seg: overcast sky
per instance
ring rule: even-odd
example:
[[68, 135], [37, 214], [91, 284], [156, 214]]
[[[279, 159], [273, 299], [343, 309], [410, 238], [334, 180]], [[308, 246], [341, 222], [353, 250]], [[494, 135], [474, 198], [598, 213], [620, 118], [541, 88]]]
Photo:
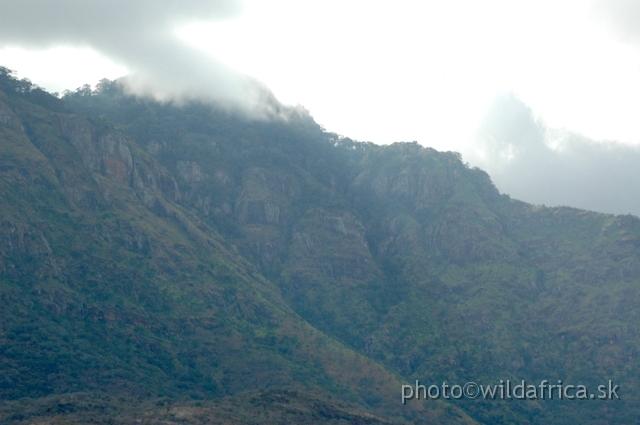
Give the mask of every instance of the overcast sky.
[[462, 152], [465, 160], [488, 171], [501, 191], [526, 201], [551, 205], [564, 204], [616, 213], [640, 213], [639, 169], [640, 118], [640, 1], [553, 0], [417, 1], [374, 2], [370, 1], [218, 0], [187, 1], [157, 0], [0, 0], [0, 63], [51, 91], [69, 90], [100, 79], [125, 76], [132, 89], [164, 98], [201, 97], [255, 112], [263, 109], [264, 89], [257, 81], [265, 83], [283, 103], [302, 104], [328, 130], [357, 139], [383, 143], [415, 140], [424, 145]]

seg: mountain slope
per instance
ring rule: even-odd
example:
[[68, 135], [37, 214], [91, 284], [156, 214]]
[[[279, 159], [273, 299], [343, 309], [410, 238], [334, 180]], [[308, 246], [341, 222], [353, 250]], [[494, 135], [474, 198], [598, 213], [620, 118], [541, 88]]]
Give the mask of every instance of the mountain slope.
[[[164, 412], [154, 400], [168, 396], [178, 408], [189, 399], [239, 397], [248, 392], [259, 399], [270, 390], [290, 392], [287, 399], [313, 416], [313, 399], [323, 400], [324, 411], [350, 411], [345, 417], [366, 417], [376, 411], [402, 422], [402, 417], [446, 418], [465, 416], [454, 408], [445, 409], [441, 403], [401, 410], [396, 401], [401, 383], [394, 374], [309, 325], [287, 306], [276, 286], [265, 278], [207, 223], [178, 203], [184, 197], [172, 174], [122, 132], [105, 121], [71, 113], [62, 102], [34, 87], [15, 87], [18, 82], [5, 74], [0, 94], [0, 185], [2, 221], [0, 225], [0, 390], [5, 421], [19, 422], [62, 415], [70, 420], [103, 422], [108, 414], [127, 424], [146, 411]], [[250, 423], [260, 411], [248, 406], [245, 412], [237, 412], [236, 419]], [[321, 415], [309, 421], [323, 423]]]
[[[149, 407], [158, 396], [204, 398], [204, 402], [184, 402], [173, 411], [205, 415], [218, 405], [241, 406], [249, 399], [293, 422], [292, 412], [336, 411], [336, 418], [366, 418], [461, 423], [469, 416], [480, 423], [631, 423], [638, 414], [638, 285], [640, 281], [640, 219], [632, 216], [614, 216], [573, 209], [529, 205], [498, 193], [486, 172], [466, 166], [455, 152], [439, 152], [409, 142], [380, 147], [327, 133], [303, 111], [283, 108], [280, 120], [254, 121], [198, 103], [176, 105], [125, 95], [116, 83], [104, 80], [94, 92], [87, 88], [65, 94], [64, 103], [33, 88], [5, 88], [0, 118], [2, 124], [3, 224], [2, 280], [3, 324], [4, 398], [40, 397], [33, 409], [61, 402], [51, 393], [105, 390], [136, 395], [127, 417], [148, 408], [167, 420], [170, 409]], [[594, 388], [611, 380], [620, 387], [621, 400], [467, 400], [398, 402], [402, 382], [494, 385], [506, 379], [536, 385], [544, 380]], [[248, 406], [230, 421], [251, 421], [258, 413]], [[15, 415], [16, 401], [5, 406]]]
[[286, 302], [308, 322], [411, 381], [496, 384], [501, 380], [539, 382], [544, 379], [596, 387], [611, 380], [623, 387], [624, 399], [589, 404], [564, 401], [505, 403], [497, 401], [456, 402], [475, 418], [486, 423], [555, 421], [562, 424], [599, 418], [606, 422], [624, 423], [638, 413], [635, 407], [638, 345], [636, 340], [638, 283], [640, 278], [639, 225], [638, 217], [606, 215], [573, 209], [529, 205], [499, 194], [484, 171], [467, 167], [456, 153], [442, 152], [408, 143], [380, 146], [356, 142], [325, 132], [307, 116], [291, 110], [289, 121], [244, 121], [203, 105], [192, 104], [181, 107], [125, 96], [114, 82], [103, 81], [96, 91], [68, 93], [65, 99], [73, 109], [109, 118], [138, 141], [174, 175], [185, 195], [179, 202], [224, 234], [265, 276], [278, 285]]

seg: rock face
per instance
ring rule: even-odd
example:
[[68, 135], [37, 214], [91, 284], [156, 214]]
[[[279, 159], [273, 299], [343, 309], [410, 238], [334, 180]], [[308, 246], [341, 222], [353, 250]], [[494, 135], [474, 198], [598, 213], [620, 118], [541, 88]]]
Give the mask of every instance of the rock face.
[[[291, 254], [287, 265], [290, 269], [291, 279], [305, 280], [306, 268], [311, 265], [316, 268], [315, 276], [322, 277], [321, 282], [332, 281], [338, 284], [350, 284], [366, 282], [375, 277], [376, 273], [376, 267], [368, 246], [363, 225], [352, 215], [345, 211], [326, 211], [322, 209], [315, 209], [307, 212], [294, 228], [292, 237]], [[299, 276], [291, 271], [298, 269]], [[305, 284], [312, 285], [314, 281], [309, 281]]]
[[250, 168], [244, 173], [242, 187], [238, 197], [235, 202], [234, 213], [239, 222], [245, 224], [287, 224], [288, 216], [286, 209], [291, 199], [298, 196], [299, 190], [295, 181], [260, 168]]
[[427, 209], [432, 205], [437, 204], [456, 193], [456, 182], [460, 181], [465, 170], [458, 155], [451, 153], [439, 153], [432, 149], [425, 149], [416, 144], [403, 144], [386, 147], [379, 152], [370, 152], [363, 161], [364, 169], [354, 180], [352, 184], [352, 190], [372, 192], [377, 197], [383, 199], [395, 199], [408, 207], [420, 210]]
[[176, 169], [178, 177], [184, 182], [188, 184], [198, 182], [204, 180], [207, 176], [201, 170], [197, 162], [193, 161], [177, 161], [176, 165]]
[[280, 224], [281, 207], [267, 199], [253, 200], [248, 199], [242, 194], [237, 204], [235, 214], [240, 223], [245, 224]]
[[124, 135], [112, 133], [97, 135], [95, 129], [86, 119], [72, 116], [61, 116], [60, 121], [61, 133], [77, 151], [81, 158], [84, 165], [91, 171], [100, 173], [122, 183], [130, 183], [133, 166], [133, 161], [131, 153], [127, 145]]
[[365, 168], [354, 180], [350, 188], [353, 197], [365, 197], [371, 204], [382, 206], [386, 214], [396, 218], [380, 223], [380, 230], [388, 228], [388, 232], [379, 236], [380, 243], [377, 252], [384, 253], [406, 251], [399, 244], [398, 233], [402, 232], [404, 242], [433, 256], [442, 257], [447, 260], [458, 263], [496, 259], [505, 255], [501, 247], [504, 233], [498, 218], [488, 205], [499, 199], [499, 194], [486, 174], [478, 170], [470, 170], [461, 163], [459, 156], [452, 153], [441, 153], [412, 144], [384, 147], [381, 152], [373, 152], [364, 160]]
[[[67, 141], [77, 154], [83, 166], [60, 163], [55, 150], [50, 150], [45, 146], [39, 146], [43, 151], [50, 153], [49, 158], [56, 166], [55, 172], [69, 195], [80, 208], [94, 210], [100, 202], [110, 202], [111, 194], [108, 188], [100, 183], [91, 173], [103, 176], [108, 180], [124, 184], [133, 188], [139, 198], [146, 206], [159, 214], [163, 214], [163, 207], [158, 200], [160, 194], [176, 202], [180, 197], [177, 184], [173, 177], [148, 155], [138, 147], [133, 148], [133, 142], [122, 133], [110, 128], [101, 131], [85, 117], [67, 114], [57, 114], [58, 121], [51, 121], [52, 131], [60, 134], [61, 138]], [[93, 190], [97, 184], [102, 189], [101, 198], [96, 198]]]

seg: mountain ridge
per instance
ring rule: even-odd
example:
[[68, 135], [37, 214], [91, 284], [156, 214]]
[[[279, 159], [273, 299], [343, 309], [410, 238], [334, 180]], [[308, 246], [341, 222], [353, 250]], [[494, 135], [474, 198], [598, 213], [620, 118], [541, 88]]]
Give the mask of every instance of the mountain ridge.
[[[259, 390], [305, 391], [298, 401], [340, 395], [363, 411], [408, 421], [503, 423], [582, 422], [625, 423], [637, 413], [634, 378], [640, 371], [633, 360], [638, 348], [635, 336], [637, 285], [640, 280], [640, 220], [633, 216], [614, 216], [563, 207], [532, 206], [500, 194], [484, 171], [466, 166], [456, 152], [440, 152], [411, 143], [377, 146], [330, 134], [303, 114], [286, 121], [250, 121], [202, 104], [171, 105], [125, 95], [114, 82], [103, 81], [98, 89], [69, 92], [60, 101], [33, 88], [9, 91], [1, 98], [3, 197], [3, 229], [0, 235], [23, 251], [1, 252], [5, 270], [18, 270], [22, 275], [3, 274], [3, 300], [14, 319], [3, 318], [4, 350], [25, 366], [29, 360], [13, 352], [21, 336], [34, 333], [28, 326], [17, 332], [12, 323], [25, 324], [17, 304], [30, 301], [41, 323], [55, 322], [49, 312], [63, 311], [86, 314], [84, 339], [93, 343], [96, 335], [110, 336], [120, 349], [106, 348], [114, 376], [104, 380], [117, 389], [135, 373], [153, 396], [243, 399], [243, 382], [255, 382]], [[405, 409], [399, 404], [401, 383], [443, 383], [558, 380], [592, 385], [611, 379], [620, 384], [624, 399], [601, 403], [475, 401], [411, 401]], [[37, 372], [27, 379], [14, 374], [11, 382], [38, 382], [45, 391], [30, 393], [44, 400], [57, 387], [73, 392], [71, 373], [60, 369], [46, 386]], [[5, 397], [35, 391], [4, 384]], [[67, 321], [52, 335], [60, 335], [77, 325]], [[48, 344], [35, 337], [28, 343], [42, 351]], [[94, 352], [79, 340], [74, 352]], [[118, 356], [138, 361], [129, 367], [118, 361]], [[74, 360], [69, 355], [49, 368]]]
[[[0, 110], [2, 114], [2, 241], [2, 335], [2, 395], [7, 420], [18, 423], [48, 416], [49, 411], [38, 410], [39, 402], [58, 393], [69, 395], [53, 403], [55, 412], [72, 420], [104, 422], [99, 410], [85, 412], [87, 396], [127, 424], [161, 397], [198, 399], [229, 396], [254, 388], [263, 392], [275, 387], [296, 392], [302, 397], [338, 396], [327, 409], [339, 408], [340, 400], [357, 405], [360, 411], [377, 409], [369, 403], [385, 405], [400, 384], [397, 377], [301, 320], [282, 299], [274, 285], [263, 277], [207, 224], [175, 202], [181, 198], [174, 178], [126, 135], [102, 120], [44, 107], [31, 102], [32, 91], [0, 93]], [[405, 413], [410, 417], [420, 411], [428, 418], [447, 414], [440, 405]], [[371, 389], [354, 386], [353, 374], [370, 381]], [[108, 392], [121, 395], [117, 400], [109, 399]], [[251, 414], [241, 420], [251, 422]], [[322, 417], [310, 420], [322, 423]], [[284, 409], [275, 413], [286, 416]]]

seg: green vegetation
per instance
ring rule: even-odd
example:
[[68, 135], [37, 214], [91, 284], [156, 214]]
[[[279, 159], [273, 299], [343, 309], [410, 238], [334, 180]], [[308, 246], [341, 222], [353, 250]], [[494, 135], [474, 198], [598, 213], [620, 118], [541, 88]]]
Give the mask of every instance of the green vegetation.
[[[382, 146], [357, 142], [324, 131], [304, 111], [282, 108], [287, 120], [256, 121], [204, 104], [175, 105], [127, 96], [115, 82], [103, 80], [94, 91], [88, 85], [57, 99], [2, 68], [0, 74], [0, 400], [0, 417], [10, 422], [56, 421], [130, 423], [136, 420], [232, 423], [389, 423], [393, 422], [474, 423], [632, 423], [638, 415], [637, 384], [640, 373], [636, 324], [640, 316], [640, 218], [613, 216], [574, 209], [534, 206], [500, 195], [485, 172], [464, 165], [459, 155], [405, 143]], [[400, 384], [417, 380], [427, 384], [497, 383], [501, 380], [536, 382], [544, 379], [594, 387], [611, 380], [620, 386], [621, 401], [414, 401], [400, 405]]]

